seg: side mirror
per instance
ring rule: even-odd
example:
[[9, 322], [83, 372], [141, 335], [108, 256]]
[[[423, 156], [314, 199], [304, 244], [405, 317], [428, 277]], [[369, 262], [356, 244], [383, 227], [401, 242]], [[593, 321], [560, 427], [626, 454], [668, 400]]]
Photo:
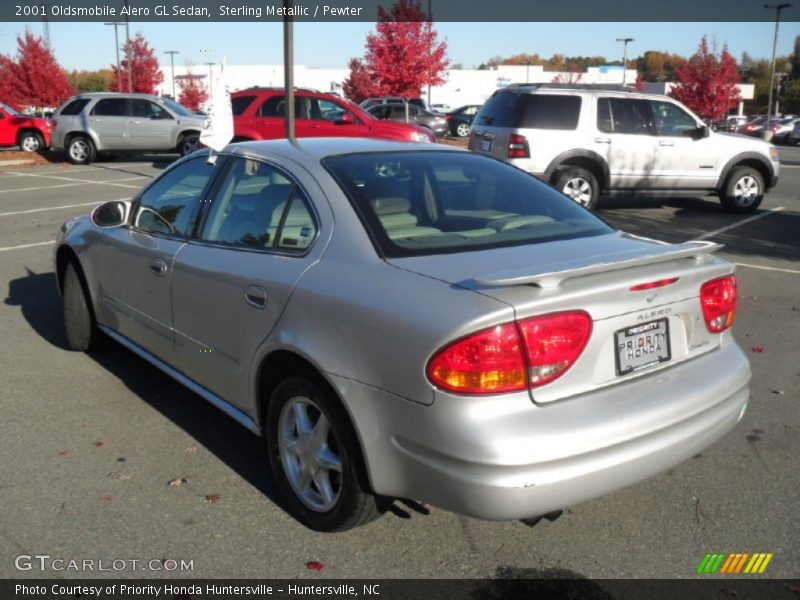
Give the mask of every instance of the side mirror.
[[91, 214], [91, 222], [98, 227], [104, 228], [117, 227], [126, 223], [129, 215], [131, 205], [129, 201], [111, 201], [98, 206]]
[[705, 138], [709, 137], [710, 133], [710, 128], [706, 125], [701, 125], [695, 129], [690, 131], [690, 137], [696, 141]]
[[355, 124], [355, 120], [353, 116], [348, 113], [343, 113], [335, 122], [336, 125], [340, 125]]

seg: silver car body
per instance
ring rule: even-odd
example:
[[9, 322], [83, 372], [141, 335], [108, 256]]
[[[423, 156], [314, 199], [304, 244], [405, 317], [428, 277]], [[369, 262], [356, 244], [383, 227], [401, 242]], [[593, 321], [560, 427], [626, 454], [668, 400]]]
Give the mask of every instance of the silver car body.
[[[146, 151], [157, 152], [176, 152], [182, 138], [191, 134], [199, 134], [208, 124], [208, 117], [195, 114], [181, 114], [162, 98], [153, 95], [104, 92], [80, 94], [66, 101], [53, 115], [52, 120], [55, 125], [52, 136], [52, 147], [56, 150], [64, 150], [69, 139], [76, 134], [84, 134], [90, 136], [97, 151], [138, 152]], [[89, 100], [77, 114], [61, 114], [74, 100]], [[98, 111], [98, 103], [112, 103], [120, 107], [119, 111]]]
[[[742, 418], [748, 401], [749, 364], [729, 331], [711, 335], [703, 324], [698, 297], [700, 283], [733, 273], [734, 265], [713, 256], [714, 245], [699, 243], [674, 246], [613, 231], [602, 236], [486, 250], [394, 258], [381, 258], [343, 190], [321, 161], [330, 156], [379, 152], [463, 152], [429, 145], [326, 138], [232, 144], [217, 159], [241, 157], [278, 166], [307, 192], [319, 231], [302, 254], [251, 251], [143, 232], [132, 225], [100, 230], [87, 216], [66, 222], [54, 251], [59, 283], [70, 256], [80, 263], [99, 325], [106, 333], [209, 400], [253, 432], [262, 433], [261, 385], [288, 354], [308, 362], [329, 383], [348, 413], [358, 437], [372, 490], [381, 495], [419, 499], [462, 514], [494, 520], [530, 517], [592, 498], [654, 475], [694, 455], [726, 433]], [[588, 345], [573, 368], [556, 381], [531, 391], [479, 396], [462, 395], [437, 388], [426, 376], [426, 365], [439, 348], [475, 331], [525, 317], [578, 308], [591, 314], [593, 329]], [[614, 367], [614, 331], [655, 319], [669, 320], [672, 360], [641, 372], [618, 376]], [[678, 285], [632, 294], [631, 285], [667, 276], [681, 278]]]

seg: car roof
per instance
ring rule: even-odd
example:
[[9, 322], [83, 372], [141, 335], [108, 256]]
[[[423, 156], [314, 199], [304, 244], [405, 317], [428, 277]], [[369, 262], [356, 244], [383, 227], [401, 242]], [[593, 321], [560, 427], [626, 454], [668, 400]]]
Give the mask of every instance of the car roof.
[[228, 145], [222, 152], [267, 159], [277, 155], [286, 157], [298, 162], [311, 159], [317, 161], [332, 156], [365, 153], [422, 151], [429, 152], [468, 152], [463, 149], [442, 144], [400, 142], [370, 138], [347, 138], [326, 137], [322, 138], [300, 138], [292, 142], [286, 139], [243, 142]]
[[153, 100], [162, 100], [162, 97], [152, 94], [120, 92], [81, 92], [74, 97], [77, 98], [107, 98], [105, 97], [141, 98]]

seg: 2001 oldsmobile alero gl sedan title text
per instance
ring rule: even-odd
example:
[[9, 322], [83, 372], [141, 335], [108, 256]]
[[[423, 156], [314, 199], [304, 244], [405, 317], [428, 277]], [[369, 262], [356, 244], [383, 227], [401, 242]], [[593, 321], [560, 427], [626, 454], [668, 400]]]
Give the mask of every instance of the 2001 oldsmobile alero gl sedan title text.
[[108, 203], [63, 225], [54, 255], [59, 288], [63, 296], [66, 334], [72, 349], [93, 350], [101, 338], [111, 337], [178, 380], [264, 438], [267, 459], [289, 509], [301, 522], [318, 531], [342, 530], [370, 521], [392, 496], [414, 498], [463, 514], [495, 520], [532, 517], [606, 493], [659, 472], [694, 455], [731, 429], [742, 418], [748, 398], [749, 364], [730, 333], [736, 308], [734, 265], [715, 257], [713, 243], [665, 244], [616, 231], [570, 199], [522, 171], [495, 159], [436, 145], [330, 138], [232, 144], [216, 156], [202, 150], [174, 163], [130, 201]]

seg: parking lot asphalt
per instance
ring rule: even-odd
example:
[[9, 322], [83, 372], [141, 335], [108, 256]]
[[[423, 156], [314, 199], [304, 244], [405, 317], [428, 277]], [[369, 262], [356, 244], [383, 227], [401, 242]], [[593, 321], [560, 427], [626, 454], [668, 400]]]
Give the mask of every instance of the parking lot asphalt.
[[[128, 351], [115, 345], [92, 357], [66, 350], [51, 258], [54, 237], [61, 222], [105, 200], [129, 197], [166, 163], [150, 157], [80, 167], [55, 163], [40, 167], [0, 169], [0, 340], [0, 440], [0, 577], [339, 577], [352, 578], [560, 576], [603, 578], [691, 578], [706, 552], [771, 552], [775, 555], [763, 577], [797, 577], [800, 560], [800, 487], [797, 482], [800, 430], [800, 148], [780, 149], [784, 164], [779, 183], [755, 215], [737, 216], [723, 212], [717, 199], [611, 199], [601, 202], [599, 214], [617, 228], [673, 242], [701, 237], [726, 244], [720, 255], [739, 264], [740, 307], [733, 333], [751, 359], [753, 374], [750, 408], [738, 427], [705, 452], [659, 476], [597, 500], [568, 508], [560, 518], [530, 526], [517, 522], [494, 523], [475, 520], [412, 502], [396, 501], [390, 512], [371, 525], [343, 534], [317, 534], [302, 527], [278, 506], [258, 440], [227, 417]], [[17, 571], [14, 557], [36, 553], [69, 560], [138, 560], [119, 571]], [[192, 571], [168, 571], [163, 559], [192, 561]], [[309, 571], [308, 561], [322, 562], [325, 571]]]

